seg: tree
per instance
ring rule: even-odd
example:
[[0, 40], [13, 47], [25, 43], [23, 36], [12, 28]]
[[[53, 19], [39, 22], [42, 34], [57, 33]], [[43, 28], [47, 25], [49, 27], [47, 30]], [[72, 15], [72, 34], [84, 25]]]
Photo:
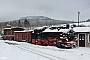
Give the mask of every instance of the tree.
[[13, 24], [12, 20], [9, 24], [13, 27]]
[[26, 19], [28, 18], [25, 18], [24, 23], [24, 27], [28, 28], [29, 29], [30, 24], [28, 20]]
[[8, 23], [6, 22], [4, 22], [4, 26], [5, 28]]
[[17, 22], [15, 21], [13, 21], [13, 26], [16, 27], [17, 27]]
[[18, 27], [22, 27], [21, 21], [19, 19], [18, 23]]
[[28, 31], [30, 27], [31, 28], [29, 21], [27, 21], [27, 25]]
[[36, 20], [36, 26], [39, 26], [40, 25], [40, 21], [38, 20]]
[[24, 27], [26, 27], [27, 23], [27, 19], [25, 17], [24, 23]]

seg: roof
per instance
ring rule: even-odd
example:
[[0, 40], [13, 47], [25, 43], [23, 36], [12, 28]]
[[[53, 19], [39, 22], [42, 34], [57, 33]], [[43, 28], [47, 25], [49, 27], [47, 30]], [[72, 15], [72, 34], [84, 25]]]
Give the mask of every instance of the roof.
[[90, 32], [90, 27], [75, 27], [72, 29], [76, 32]]
[[3, 28], [6, 29], [12, 29], [10, 28]]
[[34, 30], [25, 30], [23, 31], [13, 31], [16, 32], [32, 32]]

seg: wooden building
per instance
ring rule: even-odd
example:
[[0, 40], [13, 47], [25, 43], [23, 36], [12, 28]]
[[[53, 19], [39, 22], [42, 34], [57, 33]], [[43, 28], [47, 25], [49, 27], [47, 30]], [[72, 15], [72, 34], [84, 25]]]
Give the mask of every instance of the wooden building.
[[32, 40], [32, 30], [26, 31], [28, 30], [24, 31], [14, 31], [14, 40], [19, 41], [24, 41], [31, 42]]
[[6, 40], [13, 40], [14, 38], [14, 31], [20, 31], [25, 30], [23, 28], [15, 27], [13, 28], [4, 28], [4, 32], [3, 39]]

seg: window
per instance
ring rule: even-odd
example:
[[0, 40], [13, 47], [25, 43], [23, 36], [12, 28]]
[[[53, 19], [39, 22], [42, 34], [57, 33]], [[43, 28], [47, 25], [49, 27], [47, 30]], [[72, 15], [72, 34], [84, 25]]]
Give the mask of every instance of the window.
[[79, 40], [81, 40], [81, 35], [79, 35]]
[[82, 36], [82, 40], [85, 40], [85, 36], [83, 34]]
[[79, 34], [79, 40], [85, 40], [85, 34]]
[[88, 35], [88, 39], [89, 37], [88, 41], [90, 44], [90, 35]]

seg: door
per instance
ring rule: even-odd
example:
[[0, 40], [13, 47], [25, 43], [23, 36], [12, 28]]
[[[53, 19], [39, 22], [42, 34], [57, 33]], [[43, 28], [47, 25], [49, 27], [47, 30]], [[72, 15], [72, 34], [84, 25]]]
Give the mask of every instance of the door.
[[81, 47], [85, 47], [85, 34], [79, 34], [79, 46]]

